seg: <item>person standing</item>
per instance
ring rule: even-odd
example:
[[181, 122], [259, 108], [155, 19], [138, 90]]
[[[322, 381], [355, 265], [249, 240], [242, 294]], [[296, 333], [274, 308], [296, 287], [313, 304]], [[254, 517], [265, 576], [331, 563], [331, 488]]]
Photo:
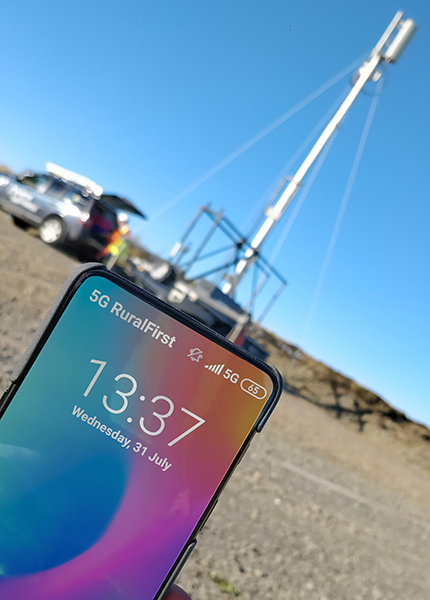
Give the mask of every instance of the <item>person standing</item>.
[[106, 264], [107, 268], [111, 269], [121, 256], [125, 254], [128, 247], [128, 243], [127, 241], [130, 236], [130, 229], [128, 223], [128, 217], [126, 213], [119, 213], [117, 217], [118, 223], [118, 228], [111, 233], [108, 243], [101, 251], [98, 258]]

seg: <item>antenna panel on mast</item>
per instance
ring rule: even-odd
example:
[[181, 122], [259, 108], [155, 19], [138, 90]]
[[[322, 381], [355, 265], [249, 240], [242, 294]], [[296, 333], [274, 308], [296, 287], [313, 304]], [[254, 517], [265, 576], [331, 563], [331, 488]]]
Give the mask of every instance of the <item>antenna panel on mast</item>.
[[395, 63], [399, 58], [417, 30], [417, 25], [410, 19], [400, 22], [399, 27], [399, 31], [394, 39], [391, 43], [386, 51], [383, 55], [383, 59], [387, 62]]

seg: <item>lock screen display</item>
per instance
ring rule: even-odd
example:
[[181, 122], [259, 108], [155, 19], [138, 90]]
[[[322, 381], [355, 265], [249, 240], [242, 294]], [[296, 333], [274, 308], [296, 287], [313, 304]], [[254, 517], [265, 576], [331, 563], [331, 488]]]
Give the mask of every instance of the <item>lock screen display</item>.
[[170, 571], [273, 391], [271, 376], [99, 275], [90, 277], [79, 287], [0, 421], [0, 597], [4, 600], [152, 600]]

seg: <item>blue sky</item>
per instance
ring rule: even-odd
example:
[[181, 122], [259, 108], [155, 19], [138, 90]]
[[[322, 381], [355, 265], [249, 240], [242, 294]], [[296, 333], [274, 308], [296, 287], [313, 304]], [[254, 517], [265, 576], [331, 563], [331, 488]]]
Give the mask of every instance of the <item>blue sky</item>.
[[[309, 326], [310, 308], [329, 241], [372, 100], [372, 89], [360, 95], [341, 127], [275, 263], [290, 284], [263, 324], [329, 365], [377, 392], [412, 417], [430, 425], [429, 212], [427, 175], [430, 137], [428, 60], [430, 8], [426, 1], [405, 1], [401, 7], [385, 0], [343, 3], [339, 0], [290, 2], [241, 0], [204, 3], [190, 0], [158, 2], [104, 1], [46, 2], [11, 2], [2, 11], [2, 68], [0, 102], [1, 132], [0, 161], [15, 169], [42, 169], [48, 160], [91, 177], [106, 189], [126, 195], [152, 217], [215, 165], [350, 64], [367, 56], [399, 8], [420, 27], [398, 64], [387, 66], [385, 81], [341, 228]], [[224, 208], [229, 219], [246, 232], [251, 216], [263, 208], [290, 159], [322, 117], [349, 88], [347, 76], [141, 230], [142, 242], [165, 257], [200, 205], [211, 202], [214, 209]], [[269, 256], [289, 215], [288, 211], [263, 251]]]

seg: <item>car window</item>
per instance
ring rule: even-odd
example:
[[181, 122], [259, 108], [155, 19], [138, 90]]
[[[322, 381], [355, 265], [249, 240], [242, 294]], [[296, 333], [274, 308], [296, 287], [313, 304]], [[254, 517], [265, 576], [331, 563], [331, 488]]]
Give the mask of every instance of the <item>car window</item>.
[[77, 189], [72, 189], [65, 195], [65, 199], [71, 200], [71, 203], [82, 208], [87, 208], [90, 203], [90, 199], [88, 195], [84, 196], [86, 195]]
[[63, 183], [59, 181], [54, 180], [46, 191], [47, 194], [52, 197], [56, 199], [62, 199], [67, 188], [66, 184]]
[[37, 174], [32, 176], [27, 176], [19, 180], [22, 184], [33, 188], [37, 191], [43, 193], [47, 188], [49, 184], [49, 180], [47, 176], [41, 174]]

